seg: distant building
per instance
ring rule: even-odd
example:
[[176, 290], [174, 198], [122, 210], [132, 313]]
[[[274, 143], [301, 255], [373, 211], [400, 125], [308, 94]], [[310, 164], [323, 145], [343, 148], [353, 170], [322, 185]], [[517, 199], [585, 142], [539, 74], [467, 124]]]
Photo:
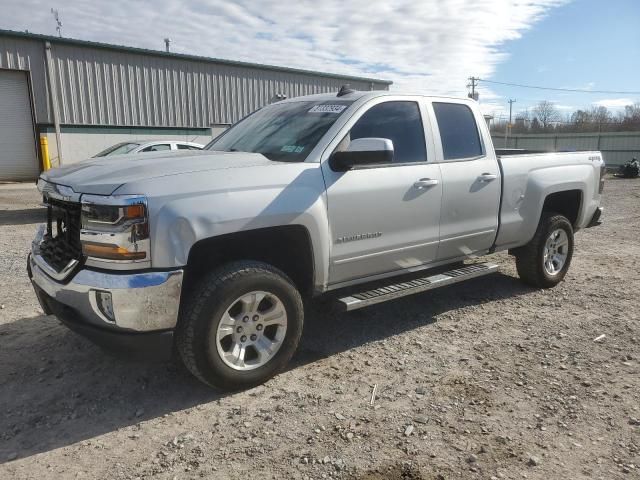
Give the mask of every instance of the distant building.
[[348, 76], [127, 47], [26, 33], [0, 30], [0, 180], [23, 180], [36, 178], [41, 168], [41, 137], [46, 138], [53, 166], [68, 164], [90, 157], [109, 146], [122, 141], [166, 139], [178, 139], [206, 143], [225, 128], [260, 107], [283, 98], [338, 90], [345, 82], [359, 90], [387, 90], [391, 82], [383, 80]]

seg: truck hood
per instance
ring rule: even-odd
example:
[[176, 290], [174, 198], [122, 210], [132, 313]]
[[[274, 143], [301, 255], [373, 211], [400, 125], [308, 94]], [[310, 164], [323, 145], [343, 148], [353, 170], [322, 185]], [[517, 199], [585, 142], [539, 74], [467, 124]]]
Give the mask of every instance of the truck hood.
[[127, 183], [180, 174], [269, 165], [275, 164], [261, 154], [240, 152], [192, 151], [166, 153], [162, 152], [112, 156], [86, 160], [67, 166], [50, 170], [41, 174], [41, 178], [48, 182], [72, 188], [77, 193], [104, 195], [110, 195], [121, 186]]

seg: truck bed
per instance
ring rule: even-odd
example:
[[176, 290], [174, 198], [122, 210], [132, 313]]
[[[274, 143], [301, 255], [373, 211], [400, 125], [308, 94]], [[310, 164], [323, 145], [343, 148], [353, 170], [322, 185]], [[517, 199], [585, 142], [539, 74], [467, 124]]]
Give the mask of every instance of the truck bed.
[[600, 169], [603, 164], [601, 152], [595, 151], [578, 152], [524, 153], [497, 156], [501, 172], [503, 189], [500, 210], [500, 225], [495, 248], [499, 250], [517, 247], [526, 244], [534, 236], [543, 206], [544, 199], [555, 192], [566, 191], [574, 191], [581, 196], [582, 205], [574, 225], [575, 230], [585, 227], [589, 222], [599, 204], [600, 196], [598, 189]]

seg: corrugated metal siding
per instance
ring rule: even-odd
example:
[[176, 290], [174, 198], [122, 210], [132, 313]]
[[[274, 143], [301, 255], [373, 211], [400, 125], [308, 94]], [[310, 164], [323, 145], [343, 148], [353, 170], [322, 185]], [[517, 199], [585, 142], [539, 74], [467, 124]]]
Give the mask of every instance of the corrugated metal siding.
[[0, 68], [30, 71], [32, 89], [34, 93], [35, 115], [38, 122], [47, 123], [52, 123], [53, 119], [49, 117], [50, 111], [49, 94], [46, 81], [46, 67], [44, 46], [44, 42], [36, 40], [22, 39], [16, 39], [9, 37], [0, 36]]
[[[192, 127], [206, 127], [213, 123], [232, 123], [273, 100], [278, 93], [289, 97], [337, 90], [345, 81], [339, 79], [206, 63], [103, 50], [96, 50], [57, 44], [54, 48], [56, 86], [60, 100], [61, 124]], [[357, 89], [371, 89], [367, 82], [352, 85]]]
[[585, 151], [598, 149], [598, 140], [597, 136], [591, 136], [587, 137], [581, 136], [559, 136], [556, 143], [556, 149], [560, 151], [565, 150], [585, 150]]
[[[546, 151], [579, 151], [598, 150], [602, 152], [605, 162], [609, 165], [618, 165], [626, 163], [634, 157], [640, 158], [640, 132], [605, 132], [601, 133], [573, 134], [569, 133], [549, 134], [517, 134], [510, 136], [507, 143], [509, 148], [528, 149]], [[503, 135], [492, 135], [495, 148], [502, 148], [505, 144]]]
[[[217, 123], [232, 123], [273, 100], [278, 93], [289, 97], [335, 91], [344, 83], [350, 83], [355, 89], [364, 90], [388, 88], [384, 82], [355, 81], [328, 76], [276, 70], [138, 53], [53, 42], [52, 49], [55, 87], [62, 124], [79, 125], [167, 127], [202, 128]], [[53, 123], [47, 98], [46, 79], [44, 41], [0, 36], [0, 67], [31, 70], [36, 100], [36, 116], [38, 123]]]

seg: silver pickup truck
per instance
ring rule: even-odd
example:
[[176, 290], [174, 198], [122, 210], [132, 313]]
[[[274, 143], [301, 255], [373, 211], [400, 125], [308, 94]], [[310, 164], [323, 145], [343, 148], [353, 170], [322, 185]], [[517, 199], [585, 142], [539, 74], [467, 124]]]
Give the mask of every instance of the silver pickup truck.
[[202, 151], [93, 159], [43, 173], [37, 183], [48, 209], [48, 222], [37, 232], [28, 261], [28, 272], [43, 310], [100, 345], [146, 357], [176, 353], [189, 370], [203, 382], [226, 390], [261, 384], [285, 366], [297, 348], [303, 326], [303, 301], [322, 294], [347, 311], [492, 273], [498, 266], [476, 261], [464, 265], [464, 260], [507, 249], [514, 256], [520, 278], [534, 287], [551, 288], [564, 278], [572, 258], [575, 231], [599, 224], [604, 165], [600, 152], [496, 155], [486, 123], [476, 103], [471, 100], [343, 89], [338, 93], [293, 98], [266, 106], [234, 125]]

